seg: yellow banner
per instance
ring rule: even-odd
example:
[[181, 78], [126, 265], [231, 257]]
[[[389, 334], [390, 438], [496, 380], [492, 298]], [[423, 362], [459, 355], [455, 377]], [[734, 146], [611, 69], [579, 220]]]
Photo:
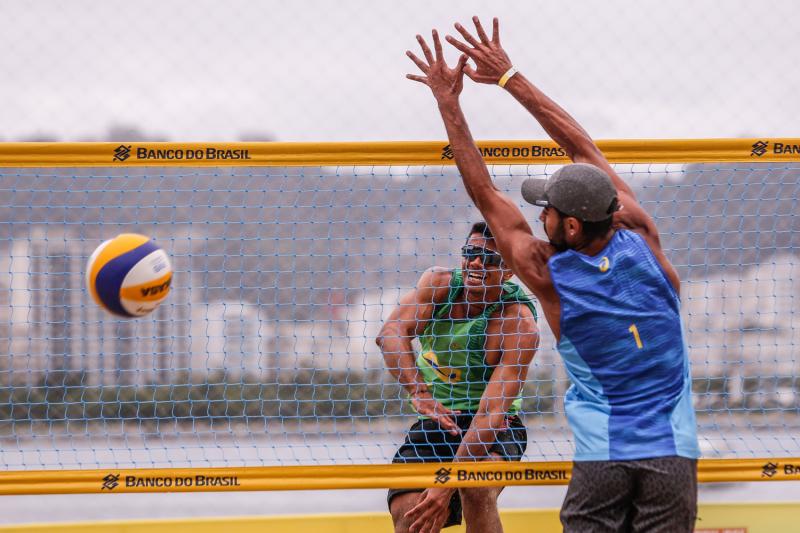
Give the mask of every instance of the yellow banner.
[[[572, 462], [474, 462], [470, 463], [437, 463], [413, 464], [247, 467], [168, 469], [47, 470], [0, 472], [0, 495], [66, 493], [119, 493], [152, 492], [308, 490], [384, 488], [464, 487], [530, 485], [563, 485], [569, 483], [572, 467]], [[699, 461], [699, 482], [781, 481], [800, 480], [800, 458], [730, 460], [718, 459]]]
[[[453, 151], [447, 142], [398, 141], [394, 142], [333, 142], [311, 143], [277, 142], [235, 143], [200, 143], [137, 142], [127, 143], [0, 143], [0, 167], [115, 167], [168, 166], [187, 167], [210, 166], [333, 166], [450, 165], [455, 164]], [[671, 139], [649, 140], [601, 140], [596, 143], [612, 163], [777, 162], [800, 161], [800, 138], [766, 139]], [[560, 165], [569, 161], [566, 152], [552, 141], [527, 140], [505, 141], [478, 141], [479, 148], [487, 163], [509, 165], [554, 163]]]

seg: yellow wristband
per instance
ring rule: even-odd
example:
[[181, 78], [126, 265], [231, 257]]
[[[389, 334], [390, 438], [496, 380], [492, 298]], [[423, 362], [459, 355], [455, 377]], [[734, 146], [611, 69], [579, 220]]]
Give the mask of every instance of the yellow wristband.
[[512, 66], [512, 67], [502, 75], [497, 84], [502, 88], [504, 88], [509, 79], [515, 75], [518, 71]]

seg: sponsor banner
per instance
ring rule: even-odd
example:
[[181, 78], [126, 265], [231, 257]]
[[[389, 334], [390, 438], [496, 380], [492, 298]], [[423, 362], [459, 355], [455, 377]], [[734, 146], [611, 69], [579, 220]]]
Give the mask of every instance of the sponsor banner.
[[[392, 142], [341, 143], [332, 142], [312, 143], [271, 142], [239, 143], [0, 143], [0, 167], [69, 167], [92, 166], [98, 167], [163, 166], [195, 167], [200, 166], [284, 166], [455, 165], [455, 153], [447, 142], [396, 141]], [[600, 140], [596, 143], [611, 163], [773, 162], [800, 161], [800, 139], [658, 139], [654, 140]], [[478, 141], [478, 148], [487, 164], [517, 165], [522, 164], [562, 164], [570, 161], [567, 152], [553, 141]]]
[[[459, 465], [441, 467], [434, 472], [434, 486], [441, 485], [463, 487], [538, 484], [564, 484], [569, 481], [571, 472], [571, 464], [532, 465], [523, 463], [491, 462], [468, 467]], [[474, 466], [480, 466], [477, 470]]]
[[[532, 162], [545, 160], [549, 162], [569, 162], [569, 158], [565, 150], [552, 142], [542, 141], [530, 143], [520, 143], [499, 141], [495, 143], [489, 141], [478, 143], [478, 148], [483, 158], [488, 162], [510, 163], [515, 162]], [[445, 161], [455, 160], [455, 155], [449, 143], [442, 148], [440, 160]]]
[[790, 460], [781, 460], [777, 459], [773, 461], [768, 461], [763, 464], [761, 473], [761, 477], [770, 480], [787, 480], [800, 481], [800, 459]]
[[773, 156], [779, 160], [778, 155], [787, 160], [800, 155], [800, 142], [789, 140], [757, 140], [751, 146], [751, 157], [761, 158]]
[[471, 462], [458, 464], [450, 463], [351, 465], [184, 469], [145, 469], [115, 470], [0, 472], [0, 494], [98, 493], [165, 492], [268, 490], [312, 490], [358, 488], [408, 488], [442, 486], [459, 487], [547, 484], [564, 484], [568, 482], [571, 470], [570, 462], [545, 463]]
[[100, 491], [114, 491], [119, 488], [132, 489], [174, 489], [179, 490], [183, 488], [207, 488], [242, 487], [237, 475], [210, 475], [206, 474], [186, 475], [165, 474], [161, 475], [153, 475], [131, 474], [123, 475], [119, 473], [110, 473], [103, 477]]
[[[0, 495], [22, 494], [204, 491], [277, 490], [316, 490], [362, 488], [421, 488], [443, 486], [456, 488], [468, 487], [519, 485], [564, 485], [570, 481], [572, 462], [520, 462], [486, 461], [457, 463], [290, 466], [223, 468], [169, 469], [8, 471], [0, 473]], [[788, 458], [763, 459], [723, 459], [701, 460], [698, 466], [698, 480], [702, 482], [774, 481], [800, 480], [800, 459]]]

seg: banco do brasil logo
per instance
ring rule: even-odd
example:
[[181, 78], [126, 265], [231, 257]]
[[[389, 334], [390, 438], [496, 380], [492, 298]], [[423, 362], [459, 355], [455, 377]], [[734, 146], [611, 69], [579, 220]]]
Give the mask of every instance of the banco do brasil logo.
[[771, 478], [777, 474], [778, 463], [768, 462], [763, 466], [762, 473], [761, 477]]
[[115, 474], [109, 473], [102, 479], [102, 485], [101, 490], [112, 490], [116, 488], [119, 484], [119, 480], [120, 476], [119, 474]]
[[450, 144], [447, 144], [442, 150], [442, 154], [440, 159], [444, 159], [451, 160], [454, 158], [454, 154], [452, 148]]
[[760, 140], [752, 144], [751, 156], [755, 156], [760, 157], [764, 155], [767, 151], [767, 146], [768, 148], [769, 142], [767, 141]]
[[451, 469], [442, 467], [435, 472], [435, 483], [446, 484], [450, 479]]
[[130, 157], [131, 145], [121, 145], [114, 149], [114, 156], [113, 161], [118, 161], [122, 162], [126, 160]]

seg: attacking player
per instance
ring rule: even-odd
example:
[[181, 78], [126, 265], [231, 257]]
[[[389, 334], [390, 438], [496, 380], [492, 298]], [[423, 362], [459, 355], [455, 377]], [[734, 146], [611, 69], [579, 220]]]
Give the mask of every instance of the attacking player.
[[[434, 53], [418, 35], [425, 60], [406, 52], [423, 73], [407, 77], [427, 85], [435, 96], [466, 190], [492, 229], [502, 258], [539, 300], [572, 382], [565, 399], [565, 411], [576, 441], [573, 474], [560, 515], [565, 532], [602, 532], [637, 531], [678, 533], [693, 531], [696, 513], [696, 459], [699, 455], [688, 358], [679, 311], [680, 282], [676, 271], [663, 252], [655, 223], [638, 203], [632, 190], [615, 172], [593, 141], [575, 120], [514, 69], [500, 42], [497, 18], [490, 39], [475, 16], [477, 37], [455, 24], [465, 43], [449, 35], [446, 40], [463, 54], [453, 70], [446, 64], [437, 32], [433, 33]], [[516, 204], [496, 188], [469, 130], [459, 102], [464, 73], [475, 82], [500, 85], [522, 104], [575, 163], [561, 168], [548, 179], [527, 179], [521, 187], [524, 200], [544, 208], [539, 218], [550, 242], [537, 239]], [[414, 530], [430, 531], [437, 511], [423, 502], [410, 512]], [[475, 61], [476, 69], [467, 65], [468, 59]]]
[[[394, 463], [493, 460], [520, 460], [528, 443], [525, 427], [516, 415], [520, 407], [522, 388], [538, 344], [535, 311], [532, 303], [519, 286], [509, 281], [513, 273], [505, 267], [487, 223], [479, 222], [472, 226], [462, 250], [461, 267], [454, 269], [431, 268], [421, 276], [415, 289], [404, 295], [385, 323], [377, 340], [389, 369], [407, 392], [420, 419], [411, 427], [404, 443], [395, 455]], [[388, 501], [396, 532], [435, 531], [461, 522], [462, 508], [468, 531], [472, 533], [494, 533], [502, 530], [497, 509], [497, 498], [502, 486], [455, 490], [394, 489], [389, 491]], [[420, 503], [436, 512], [427, 529], [412, 528], [408, 512]], [[421, 351], [416, 355], [412, 344], [414, 337], [419, 340]]]

